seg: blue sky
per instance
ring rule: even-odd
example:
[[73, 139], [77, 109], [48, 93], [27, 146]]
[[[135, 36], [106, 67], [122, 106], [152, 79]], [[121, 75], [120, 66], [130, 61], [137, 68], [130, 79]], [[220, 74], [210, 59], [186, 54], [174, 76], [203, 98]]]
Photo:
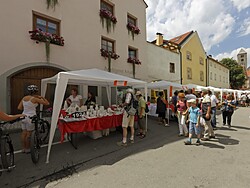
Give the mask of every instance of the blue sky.
[[189, 31], [198, 31], [200, 38], [207, 53], [208, 54], [219, 60], [225, 57], [232, 57], [235, 59], [238, 52], [242, 47], [248, 54], [248, 66], [250, 66], [250, 0], [145, 0], [148, 5], [147, 12], [147, 39], [150, 41], [155, 39], [155, 34], [159, 32], [164, 34], [164, 39], [169, 39]]

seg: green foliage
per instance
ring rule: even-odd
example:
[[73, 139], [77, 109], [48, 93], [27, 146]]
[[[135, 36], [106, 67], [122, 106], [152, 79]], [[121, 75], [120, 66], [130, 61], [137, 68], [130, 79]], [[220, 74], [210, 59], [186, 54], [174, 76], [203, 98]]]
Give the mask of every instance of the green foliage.
[[232, 58], [223, 58], [220, 62], [225, 65], [225, 66], [229, 68], [230, 74], [230, 85], [232, 89], [239, 89], [245, 84], [246, 78], [246, 76], [243, 67], [238, 64], [237, 61]]
[[58, 0], [47, 0], [47, 9], [51, 8], [50, 7], [55, 9], [55, 7], [58, 3]]

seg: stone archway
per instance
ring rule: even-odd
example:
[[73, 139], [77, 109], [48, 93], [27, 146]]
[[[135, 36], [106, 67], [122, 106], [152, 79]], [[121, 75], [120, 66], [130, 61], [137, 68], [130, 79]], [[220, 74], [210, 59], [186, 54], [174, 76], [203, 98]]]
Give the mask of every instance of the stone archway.
[[[55, 75], [62, 70], [58, 68], [46, 66], [41, 66], [39, 67], [31, 67], [17, 72], [17, 73], [10, 77], [11, 105], [11, 113], [13, 114], [18, 113], [17, 107], [20, 101], [26, 93], [27, 91], [26, 89], [28, 85], [34, 84], [38, 86], [40, 88], [41, 83], [41, 79], [51, 77]], [[49, 84], [47, 90], [46, 94], [46, 98], [50, 101], [54, 101], [54, 94], [55, 84]]]

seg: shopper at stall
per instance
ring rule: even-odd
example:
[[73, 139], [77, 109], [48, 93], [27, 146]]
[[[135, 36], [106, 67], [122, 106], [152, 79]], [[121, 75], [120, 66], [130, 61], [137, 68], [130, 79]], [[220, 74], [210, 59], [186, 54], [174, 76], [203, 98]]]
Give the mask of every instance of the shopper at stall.
[[191, 99], [187, 102], [189, 102], [191, 106], [190, 107], [188, 110], [189, 114], [189, 120], [190, 118], [189, 125], [189, 136], [188, 140], [184, 141], [185, 145], [191, 145], [192, 143], [192, 136], [194, 131], [197, 136], [196, 146], [200, 144], [200, 136], [201, 132], [200, 125], [200, 110], [196, 105], [196, 101], [195, 99]]
[[157, 105], [156, 114], [158, 114], [159, 119], [159, 123], [161, 123], [162, 121], [163, 125], [168, 126], [169, 126], [166, 122], [166, 108], [167, 102], [164, 97], [163, 94], [163, 92], [159, 92], [159, 97], [157, 99]]
[[211, 99], [209, 95], [207, 90], [203, 90], [202, 93], [202, 97], [203, 97], [201, 105], [202, 113], [202, 117], [204, 120], [204, 128], [205, 126], [204, 137], [200, 140], [206, 141], [210, 139], [211, 138], [215, 138], [215, 135], [213, 129], [211, 125]]
[[211, 100], [211, 111], [212, 115], [211, 116], [211, 124], [214, 130], [215, 128], [216, 130], [216, 110], [218, 106], [219, 101], [214, 93], [213, 95], [212, 93], [209, 89], [208, 91], [208, 95], [210, 96]]
[[122, 123], [123, 133], [123, 137], [122, 141], [118, 142], [117, 143], [118, 146], [127, 146], [127, 129], [129, 126], [131, 130], [130, 143], [134, 143], [134, 119], [135, 115], [133, 115], [129, 112], [130, 110], [133, 106], [133, 102], [135, 99], [134, 95], [133, 97], [134, 90], [130, 88], [126, 90], [125, 101], [119, 106], [124, 107], [123, 118]]
[[23, 110], [23, 114], [26, 116], [24, 120], [22, 120], [22, 133], [21, 138], [23, 150], [21, 151], [24, 153], [29, 153], [30, 151], [30, 138], [31, 134], [34, 129], [34, 125], [31, 121], [31, 117], [35, 115], [36, 115], [36, 107], [40, 104], [45, 105], [49, 105], [49, 104], [48, 100], [41, 96], [37, 95], [38, 91], [38, 87], [35, 85], [29, 85], [27, 88], [27, 90], [29, 94], [28, 95], [23, 97], [18, 106], [18, 110]]
[[188, 136], [188, 130], [186, 125], [186, 121], [187, 113], [186, 114], [187, 109], [185, 97], [185, 94], [180, 92], [178, 95], [177, 108], [177, 113], [179, 128], [179, 135], [177, 136], [184, 136], [182, 135]]
[[68, 106], [73, 106], [78, 105], [79, 107], [82, 106], [83, 102], [82, 100], [82, 96], [80, 95], [78, 95], [78, 91], [77, 88], [73, 88], [71, 91], [71, 95], [66, 99]]
[[92, 92], [88, 92], [88, 99], [86, 100], [84, 106], [85, 104], [88, 108], [92, 105], [95, 105], [96, 103], [96, 99], [93, 93]]
[[146, 129], [145, 118], [145, 114], [146, 102], [142, 96], [142, 94], [139, 90], [138, 92], [137, 90], [136, 95], [138, 102], [138, 117], [139, 133], [138, 131], [137, 136], [141, 136], [140, 137], [142, 140], [146, 135]]
[[227, 120], [227, 124], [230, 129], [231, 125], [231, 119], [234, 112], [235, 107], [236, 109], [235, 102], [233, 99], [232, 95], [227, 95], [227, 96], [226, 100], [222, 103], [222, 110], [223, 122], [223, 126], [227, 125], [226, 124], [226, 120]]

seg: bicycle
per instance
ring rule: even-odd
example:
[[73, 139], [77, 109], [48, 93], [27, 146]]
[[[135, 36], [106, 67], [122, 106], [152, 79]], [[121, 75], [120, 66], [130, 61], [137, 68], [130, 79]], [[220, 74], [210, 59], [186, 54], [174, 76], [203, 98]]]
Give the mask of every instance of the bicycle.
[[37, 164], [39, 160], [39, 155], [41, 146], [47, 142], [47, 140], [49, 133], [50, 129], [50, 125], [48, 121], [43, 119], [38, 116], [40, 115], [36, 115], [32, 117], [30, 117], [33, 124], [34, 122], [35, 127], [34, 131], [31, 133], [30, 142], [30, 150], [32, 162], [35, 164]]
[[18, 119], [8, 122], [0, 122], [0, 150], [2, 166], [0, 163], [0, 175], [5, 171], [10, 171], [15, 168], [14, 159], [14, 149], [11, 138], [9, 134], [9, 132], [4, 125], [11, 124], [12, 124], [25, 118], [16, 118]]

